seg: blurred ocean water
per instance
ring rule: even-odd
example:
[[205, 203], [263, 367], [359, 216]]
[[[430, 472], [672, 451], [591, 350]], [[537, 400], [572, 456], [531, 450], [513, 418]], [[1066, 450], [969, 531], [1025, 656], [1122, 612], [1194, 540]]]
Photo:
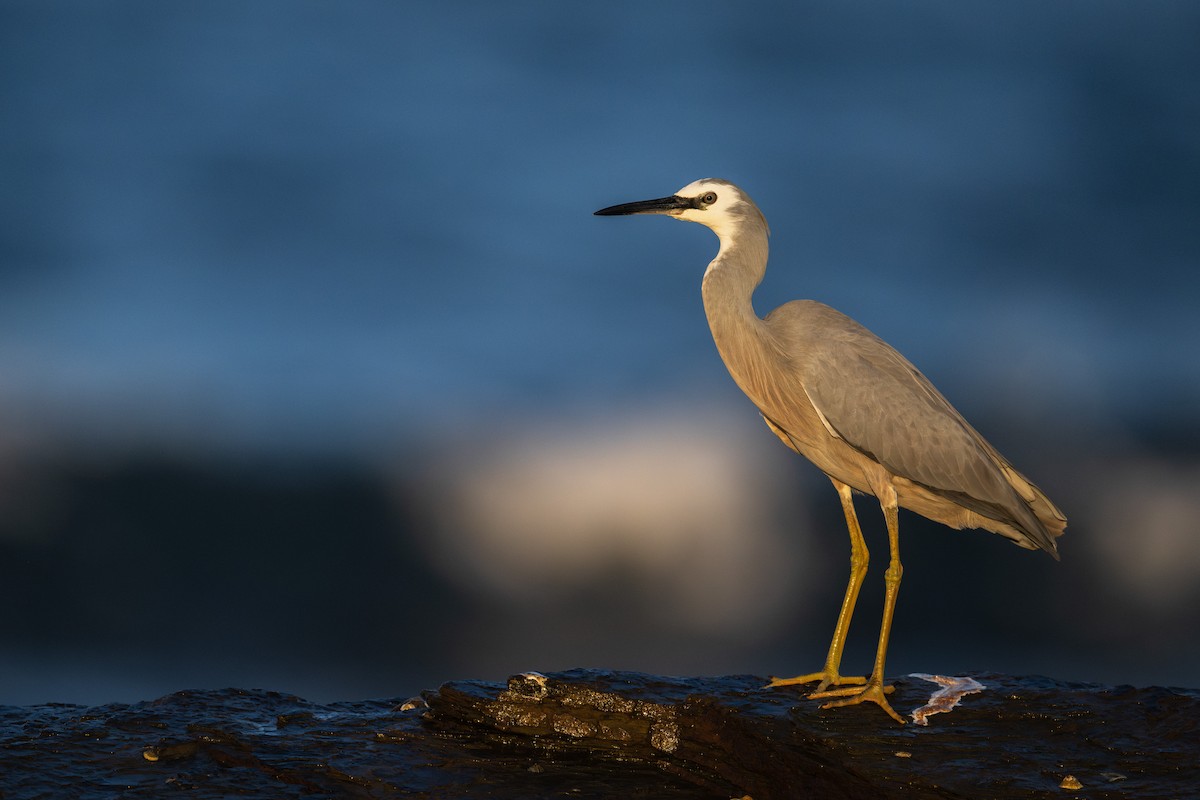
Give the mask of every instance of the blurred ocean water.
[[[961, 605], [996, 601], [981, 623], [977, 665], [1099, 680], [1200, 683], [1188, 668], [1113, 657], [1130, 643], [1166, 654], [1170, 626], [1196, 621], [1195, 480], [1200, 428], [1200, 85], [1200, 9], [1185, 3], [692, 4], [282, 3], [164, 4], [8, 1], [0, 9], [0, 537], [5, 571], [43, 564], [48, 607], [26, 593], [0, 632], [5, 685], [39, 691], [36, 675], [81, 653], [76, 548], [111, 546], [109, 569], [144, 577], [126, 551], [204, 549], [204, 527], [173, 532], [170, 513], [96, 532], [62, 506], [125, 486], [130, 508], [147, 501], [147, 476], [129, 461], [194, 465], [255, 487], [229, 508], [259, 508], [281, 484], [304, 487], [305, 464], [342, 464], [385, 496], [451, 498], [443, 509], [406, 501], [372, 519], [395, 530], [362, 547], [425, 577], [344, 602], [344, 613], [382, 637], [431, 617], [466, 630], [403, 680], [472, 676], [542, 652], [506, 625], [530, 614], [548, 628], [573, 618], [586, 629], [528, 667], [753, 670], [823, 653], [844, 566], [837, 502], [805, 466], [773, 454], [714, 352], [700, 307], [698, 281], [716, 241], [698, 226], [591, 218], [601, 205], [662, 195], [706, 174], [733, 179], [753, 194], [772, 224], [772, 263], [756, 301], [761, 312], [796, 296], [821, 299], [859, 319], [905, 353], [1072, 516], [1060, 571], [980, 535], [931, 530], [928, 558], [961, 576], [960, 563], [1001, 562]], [[704, 587], [668, 581], [677, 551], [652, 544], [664, 514], [686, 521], [703, 495], [706, 520], [721, 520], [721, 497], [767, 509], [752, 535], [721, 524], [684, 574], [711, 576], [740, 540], [772, 564], [797, 560], [787, 584], [720, 624], [628, 628], [644, 602], [607, 606], [606, 595], [673, 591], [658, 607], [678, 609]], [[500, 573], [454, 573], [453, 546], [478, 553], [501, 532], [532, 548], [496, 506], [468, 525], [460, 511], [480, 481], [528, 497], [552, 548], [522, 578], [535, 596], [576, 576], [581, 593], [554, 595], [564, 617], [515, 596]], [[259, 528], [261, 571], [288, 551], [297, 583], [281, 582], [267, 627], [320, 614], [316, 590], [288, 594], [329, 563], [318, 528], [297, 542], [284, 519], [267, 516]], [[96, 606], [88, 645], [119, 665], [140, 647], [152, 653], [222, 642], [221, 626], [155, 639], [115, 621], [158, 594], [132, 591], [126, 602]], [[305, 672], [303, 648], [260, 667], [158, 671], [165, 691], [182, 680], [273, 682]], [[323, 679], [301, 678], [309, 692], [395, 694], [358, 651]], [[214, 555], [190, 578], [234, 612], [254, 581]], [[711, 472], [681, 469], [677, 488], [605, 481], [598, 464], [625, 475], [664, 474], [673, 449], [691, 466], [724, 455]], [[186, 505], [215, 499], [189, 466], [178, 480]], [[1006, 612], [1036, 606], [1036, 635], [1002, 627]], [[648, 509], [641, 523], [601, 521], [586, 508]], [[79, 687], [15, 699], [109, 700]], [[544, 498], [577, 469], [578, 504]], [[906, 583], [900, 609], [936, 607]], [[589, 459], [589, 443], [606, 440], [630, 447]], [[875, 617], [865, 614], [857, 629], [868, 649]], [[552, 537], [560, 527], [579, 531], [578, 547]], [[747, 453], [775, 477], [756, 480]], [[398, 643], [379, 662], [413, 655]], [[1011, 600], [1014, 584], [1038, 599]], [[391, 591], [410, 601], [377, 605]]]
[[[961, 391], [994, 392], [1018, 371], [1037, 374], [1020, 392], [1072, 404], [1085, 393], [1104, 415], [1193, 402], [1200, 393], [1195, 321], [1200, 99], [1195, 82], [1197, 12], [1185, 4], [1011, 5], [1000, 11], [934, 3], [910, 7], [696, 6], [691, 13], [622, 3], [592, 9], [476, 4], [170, 4], [6, 3], [1, 70], [4, 92], [0, 361], [7, 413], [85, 429], [116, 424], [123, 434], [282, 447], [307, 439], [338, 449], [374, 441], [377, 431], [409, 431], [445, 414], [470, 415], [489, 401], [521, 406], [655, 391], [690, 378], [720, 387], [694, 289], [714, 242], [704, 231], [604, 224], [588, 214], [605, 203], [666, 193], [708, 173], [740, 181], [757, 199], [774, 225], [774, 262], [759, 303], [764, 309], [797, 295], [825, 299], [882, 332]], [[957, 368], [982, 357], [985, 369]]]

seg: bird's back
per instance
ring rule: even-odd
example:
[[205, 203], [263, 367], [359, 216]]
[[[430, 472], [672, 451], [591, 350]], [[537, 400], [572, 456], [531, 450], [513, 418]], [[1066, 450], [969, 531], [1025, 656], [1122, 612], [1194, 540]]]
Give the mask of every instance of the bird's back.
[[[779, 368], [802, 391], [753, 399], [781, 439], [837, 479], [863, 491], [872, 491], [871, 470], [885, 469], [897, 491], [901, 506], [953, 527], [981, 527], [1004, 535], [1023, 547], [1043, 549], [1057, 557], [1054, 539], [1065, 529], [1065, 518], [1040, 489], [1013, 468], [906, 358], [863, 326], [830, 307], [814, 301], [793, 301], [773, 311], [764, 322]], [[796, 407], [807, 401], [815, 411], [819, 426], [814, 425], [812, 411]]]

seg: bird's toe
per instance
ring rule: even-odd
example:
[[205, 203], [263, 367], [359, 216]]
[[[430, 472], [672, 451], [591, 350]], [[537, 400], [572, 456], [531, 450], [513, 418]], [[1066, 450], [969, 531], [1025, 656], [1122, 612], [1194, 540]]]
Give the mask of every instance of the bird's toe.
[[769, 683], [762, 688], [777, 688], [817, 682], [815, 692], [822, 692], [831, 686], [861, 686], [867, 682], [867, 678], [863, 676], [842, 676], [835, 670], [827, 670], [786, 678], [771, 676]]
[[873, 702], [881, 708], [898, 723], [905, 724], [905, 720], [894, 710], [886, 699], [886, 695], [894, 691], [894, 686], [884, 686], [874, 682], [870, 682], [863, 688], [853, 687], [811, 694], [810, 697], [842, 697], [846, 699], [834, 700], [822, 705], [822, 709], [834, 708], [855, 705], [865, 702]]

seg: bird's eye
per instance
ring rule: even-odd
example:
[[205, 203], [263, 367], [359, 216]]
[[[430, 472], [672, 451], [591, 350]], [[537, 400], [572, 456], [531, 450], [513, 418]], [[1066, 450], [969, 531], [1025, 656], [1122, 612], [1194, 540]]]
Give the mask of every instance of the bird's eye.
[[702, 196], [701, 201], [706, 205], [710, 205], [714, 203], [717, 199], [717, 195], [713, 192], [708, 192]]

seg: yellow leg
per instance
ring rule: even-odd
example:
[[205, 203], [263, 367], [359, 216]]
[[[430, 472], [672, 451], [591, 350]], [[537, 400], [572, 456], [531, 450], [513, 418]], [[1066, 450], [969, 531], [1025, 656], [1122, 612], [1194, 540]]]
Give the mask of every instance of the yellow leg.
[[862, 685], [868, 680], [864, 677], [842, 677], [839, 672], [842, 655], [860, 588], [867, 572], [869, 555], [855, 512], [850, 487], [836, 480], [831, 479], [840, 496], [851, 541], [850, 572], [849, 581], [825, 663], [821, 671], [789, 678], [772, 678], [766, 688], [785, 686], [820, 681], [814, 691], [821, 692], [831, 686]]
[[892, 709], [885, 696], [893, 687], [884, 687], [883, 682], [886, 655], [899, 586], [903, 571], [899, 556], [898, 523], [898, 507], [895, 492], [891, 490], [886, 498], [880, 498], [888, 531], [890, 552], [890, 563], [885, 575], [885, 604], [877, 652], [872, 672], [864, 688], [852, 687], [815, 693], [810, 697], [845, 697], [846, 699], [827, 702], [822, 708], [847, 706], [869, 701], [877, 704], [894, 719], [901, 724], [905, 723], [904, 719]]

